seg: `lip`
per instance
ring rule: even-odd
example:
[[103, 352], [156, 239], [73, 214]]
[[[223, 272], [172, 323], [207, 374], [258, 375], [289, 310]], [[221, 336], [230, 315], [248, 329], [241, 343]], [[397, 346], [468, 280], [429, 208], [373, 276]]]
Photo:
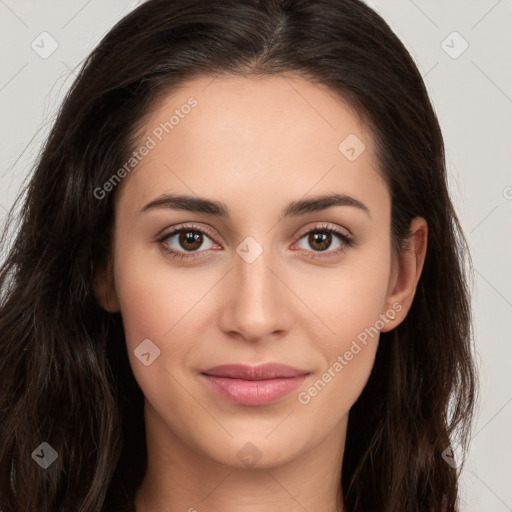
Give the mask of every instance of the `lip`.
[[256, 366], [241, 364], [231, 364], [218, 366], [202, 371], [200, 375], [214, 392], [228, 401], [243, 405], [255, 406], [269, 404], [277, 401], [290, 393], [302, 384], [309, 374], [309, 372], [286, 365], [274, 363], [267, 363]]

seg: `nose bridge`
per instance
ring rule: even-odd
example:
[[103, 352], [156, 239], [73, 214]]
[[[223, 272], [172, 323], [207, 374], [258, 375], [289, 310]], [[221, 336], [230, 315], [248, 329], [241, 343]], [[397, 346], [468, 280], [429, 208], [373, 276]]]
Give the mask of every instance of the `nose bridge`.
[[272, 249], [269, 245], [268, 236], [265, 240], [266, 248], [252, 236], [248, 236], [237, 247], [236, 252], [239, 258], [235, 263], [236, 271], [239, 282], [240, 291], [245, 295], [253, 296], [253, 300], [258, 300], [268, 292], [267, 288], [269, 285], [268, 281], [271, 273], [268, 267], [272, 267], [273, 253]]
[[[286, 329], [285, 321], [286, 315], [282, 313], [286, 301], [281, 298], [282, 284], [275, 274], [275, 251], [270, 247], [266, 247], [252, 236], [248, 236], [237, 246], [233, 272], [230, 284], [229, 296], [223, 316], [223, 330], [228, 331], [236, 331], [247, 339], [257, 339], [273, 333], [278, 330]], [[265, 243], [269, 244], [270, 237], [265, 237]]]
[[[243, 304], [244, 301], [249, 302], [253, 301], [253, 309], [265, 307], [264, 303], [275, 298], [277, 291], [273, 289], [276, 288], [275, 277], [269, 269], [273, 266], [274, 257], [274, 253], [269, 241], [271, 237], [265, 237], [261, 243], [251, 236], [247, 236], [239, 245], [236, 250], [239, 259], [235, 261], [236, 272], [238, 283], [236, 287], [236, 293], [238, 298], [237, 302]], [[258, 240], [262, 240], [261, 236]]]

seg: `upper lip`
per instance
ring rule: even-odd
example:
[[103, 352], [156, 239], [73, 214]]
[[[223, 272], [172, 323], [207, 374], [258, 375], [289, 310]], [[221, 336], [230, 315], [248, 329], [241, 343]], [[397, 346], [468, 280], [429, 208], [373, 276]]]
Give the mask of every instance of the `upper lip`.
[[200, 372], [206, 375], [220, 377], [249, 380], [266, 380], [278, 378], [289, 378], [308, 374], [309, 372], [292, 367], [287, 365], [275, 363], [265, 363], [257, 366], [253, 366], [244, 364], [229, 364], [216, 366]]

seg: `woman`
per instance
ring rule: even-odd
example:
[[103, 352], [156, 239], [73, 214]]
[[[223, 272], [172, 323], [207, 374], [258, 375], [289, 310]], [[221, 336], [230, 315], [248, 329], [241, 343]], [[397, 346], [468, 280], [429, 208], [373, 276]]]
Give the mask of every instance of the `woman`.
[[442, 134], [420, 74], [403, 45], [380, 16], [358, 0], [211, 0], [149, 0], [119, 22], [90, 55], [66, 98], [26, 191], [17, 233], [1, 269], [0, 342], [0, 439], [1, 511], [262, 511], [445, 512], [458, 510], [458, 466], [445, 457], [455, 434], [466, 449], [477, 383], [472, 357], [469, 298], [465, 274], [466, 244], [447, 190]]

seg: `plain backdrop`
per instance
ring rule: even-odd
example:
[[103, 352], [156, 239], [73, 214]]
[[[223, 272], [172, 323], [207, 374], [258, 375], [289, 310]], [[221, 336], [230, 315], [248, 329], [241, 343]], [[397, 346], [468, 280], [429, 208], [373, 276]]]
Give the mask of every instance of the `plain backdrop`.
[[[512, 328], [512, 136], [512, 0], [448, 0], [443, 2], [420, 0], [381, 0], [368, 3], [381, 14], [410, 51], [422, 74], [441, 124], [445, 140], [451, 194], [470, 245], [475, 271], [473, 294], [475, 336], [480, 370], [481, 398], [473, 435], [471, 452], [464, 468], [461, 484], [464, 505], [461, 512], [512, 512]], [[2, 224], [25, 178], [29, 174], [62, 99], [74, 78], [76, 68], [110, 28], [140, 2], [123, 0], [0, 0], [0, 220]]]

